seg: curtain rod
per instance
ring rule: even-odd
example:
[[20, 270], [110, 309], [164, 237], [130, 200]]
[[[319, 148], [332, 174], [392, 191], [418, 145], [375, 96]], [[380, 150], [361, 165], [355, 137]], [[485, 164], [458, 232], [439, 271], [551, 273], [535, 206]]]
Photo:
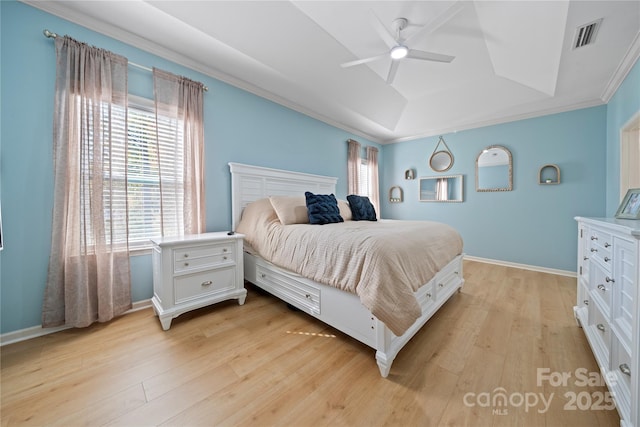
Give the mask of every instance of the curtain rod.
[[[150, 72], [153, 72], [153, 69], [142, 65], [137, 64], [133, 62], [128, 61], [128, 65], [132, 66], [139, 69]], [[52, 32], [47, 29], [44, 29], [43, 32], [44, 36], [48, 38], [52, 38], [54, 39], [58, 37], [57, 33]], [[203, 84], [203, 89], [204, 91], [208, 91], [208, 87], [204, 85]]]

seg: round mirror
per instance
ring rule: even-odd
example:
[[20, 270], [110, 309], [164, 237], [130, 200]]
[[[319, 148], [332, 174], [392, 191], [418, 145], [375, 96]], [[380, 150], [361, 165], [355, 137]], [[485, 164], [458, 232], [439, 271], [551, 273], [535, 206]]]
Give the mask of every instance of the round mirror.
[[430, 166], [434, 171], [439, 172], [443, 172], [449, 170], [453, 165], [453, 157], [451, 153], [447, 151], [437, 151], [432, 154], [429, 161]]

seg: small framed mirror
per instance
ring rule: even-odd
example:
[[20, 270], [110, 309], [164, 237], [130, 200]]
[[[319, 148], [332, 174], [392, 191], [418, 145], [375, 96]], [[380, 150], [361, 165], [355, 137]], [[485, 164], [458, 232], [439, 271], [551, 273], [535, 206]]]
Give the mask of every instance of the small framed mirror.
[[[432, 170], [436, 172], [444, 172], [448, 170], [453, 166], [454, 160], [453, 154], [452, 154], [441, 135], [439, 140], [429, 160], [429, 164]], [[443, 144], [444, 148], [439, 150], [440, 144]]]
[[420, 191], [419, 198], [420, 202], [463, 202], [463, 175], [452, 175], [448, 176], [421, 177], [419, 187]]
[[513, 183], [512, 156], [510, 151], [505, 147], [497, 145], [493, 145], [482, 150], [478, 155], [476, 161], [476, 191], [483, 192], [511, 191], [513, 188]]

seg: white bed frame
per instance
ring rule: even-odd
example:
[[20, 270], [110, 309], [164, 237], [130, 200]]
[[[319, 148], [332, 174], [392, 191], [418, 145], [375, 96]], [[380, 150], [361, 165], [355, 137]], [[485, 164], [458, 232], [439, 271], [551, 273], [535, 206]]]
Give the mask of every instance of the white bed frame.
[[[376, 350], [376, 359], [381, 375], [387, 377], [395, 357], [406, 344], [453, 294], [463, 286], [463, 254], [457, 256], [430, 281], [416, 292], [416, 297], [422, 309], [422, 316], [400, 337], [396, 336], [362, 304], [356, 295], [306, 279], [297, 274], [274, 265], [257, 256], [244, 252], [244, 269], [245, 279], [288, 303], [367, 345]], [[233, 163], [229, 163], [232, 177], [232, 214], [234, 231], [239, 222], [244, 208], [250, 203], [259, 199], [274, 195], [302, 196], [307, 191], [324, 194], [335, 194], [336, 178]]]

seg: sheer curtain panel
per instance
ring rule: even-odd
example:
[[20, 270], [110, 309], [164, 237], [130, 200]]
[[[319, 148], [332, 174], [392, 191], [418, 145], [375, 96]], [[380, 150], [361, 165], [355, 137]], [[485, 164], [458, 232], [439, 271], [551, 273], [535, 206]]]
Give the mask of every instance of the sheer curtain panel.
[[[53, 181], [54, 201], [52, 227], [52, 239], [47, 282], [44, 294], [42, 321], [44, 327], [63, 325], [85, 327], [96, 321], [107, 321], [131, 308], [129, 252], [127, 238], [127, 209], [126, 168], [111, 167], [117, 163], [126, 165], [127, 133], [127, 59], [107, 51], [86, 45], [66, 36], [56, 38], [55, 45], [57, 57], [53, 136], [54, 176]], [[115, 158], [126, 159], [115, 163]], [[118, 239], [113, 236], [125, 236]]]
[[350, 139], [347, 141], [348, 145], [348, 194], [359, 194], [359, 188], [360, 160], [361, 145], [355, 140]]
[[[204, 87], [201, 83], [154, 68], [153, 70], [158, 140], [165, 138], [173, 139], [176, 143], [168, 144], [158, 144], [158, 167], [160, 178], [162, 229], [163, 236], [177, 233], [166, 228], [167, 218], [172, 217], [172, 223], [184, 223], [184, 230], [178, 230], [177, 234], [196, 234], [204, 232], [206, 228], [204, 185], [204, 139], [203, 116], [203, 95]], [[179, 185], [184, 187], [180, 189], [174, 187]], [[174, 196], [182, 193], [182, 198]], [[178, 143], [181, 138], [184, 144]], [[161, 121], [166, 124], [160, 126]]]
[[378, 149], [375, 147], [367, 146], [366, 150], [367, 160], [367, 164], [369, 171], [369, 196], [372, 203], [376, 211], [377, 217], [380, 218], [380, 209], [379, 186], [378, 159]]

